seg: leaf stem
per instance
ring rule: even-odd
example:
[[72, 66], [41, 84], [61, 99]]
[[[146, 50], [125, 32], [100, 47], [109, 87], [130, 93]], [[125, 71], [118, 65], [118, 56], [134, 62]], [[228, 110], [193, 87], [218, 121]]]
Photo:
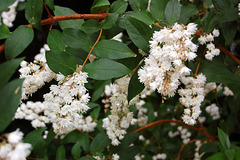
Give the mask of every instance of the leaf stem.
[[99, 41], [101, 37], [103, 29], [101, 28], [99, 35], [96, 41], [92, 47], [88, 55], [87, 56], [87, 57], [84, 62], [80, 70], [81, 72], [82, 70], [90, 56], [95, 46]]

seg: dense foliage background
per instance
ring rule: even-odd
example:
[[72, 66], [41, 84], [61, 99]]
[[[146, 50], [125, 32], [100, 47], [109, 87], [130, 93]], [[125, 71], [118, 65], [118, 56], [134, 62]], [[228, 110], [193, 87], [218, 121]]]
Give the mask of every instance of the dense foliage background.
[[0, 159], [58, 159], [78, 159], [82, 160], [95, 159], [180, 159], [236, 160], [240, 159], [239, 137], [240, 133], [240, 72], [239, 67], [240, 63], [239, 14], [240, 6], [238, 0], [131, 0], [98, 0], [82, 2], [75, 0], [64, 1], [58, 0], [30, 0], [24, 1], [16, 0], [1, 0], [0, 5], [1, 20], [0, 31], [0, 79]]

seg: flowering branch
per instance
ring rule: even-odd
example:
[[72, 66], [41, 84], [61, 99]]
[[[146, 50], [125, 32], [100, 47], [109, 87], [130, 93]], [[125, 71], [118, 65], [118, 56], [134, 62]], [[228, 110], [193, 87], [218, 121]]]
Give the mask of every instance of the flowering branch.
[[218, 47], [221, 51], [222, 52], [226, 54], [227, 55], [239, 65], [240, 65], [240, 60], [234, 56], [234, 54], [223, 47], [224, 46], [219, 45]]
[[96, 41], [92, 47], [88, 55], [87, 56], [87, 57], [84, 62], [80, 70], [81, 72], [83, 68], [90, 56], [95, 46], [99, 41], [101, 37], [103, 29], [101, 28], [99, 35]]
[[177, 160], [180, 160], [181, 153], [186, 145], [187, 145], [193, 142], [198, 141], [206, 141], [203, 139], [195, 139], [191, 140], [183, 145], [178, 153], [178, 155]]

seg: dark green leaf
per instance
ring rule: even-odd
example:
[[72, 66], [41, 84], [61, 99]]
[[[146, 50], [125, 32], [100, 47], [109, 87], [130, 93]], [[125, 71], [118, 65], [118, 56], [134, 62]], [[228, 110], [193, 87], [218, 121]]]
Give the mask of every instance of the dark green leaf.
[[44, 140], [42, 136], [42, 133], [46, 130], [46, 126], [45, 128], [41, 128], [33, 131], [26, 135], [25, 139], [24, 137], [24, 142], [26, 143], [30, 143], [32, 145], [33, 151], [33, 152], [37, 158], [43, 158], [45, 155], [47, 150], [46, 146], [46, 142]]
[[54, 0], [45, 0], [45, 4], [52, 10], [55, 10], [54, 4]]
[[65, 42], [69, 47], [77, 49], [80, 48], [88, 52], [90, 51], [90, 47], [91, 41], [88, 35], [84, 32], [80, 30], [67, 28], [63, 30], [63, 38]]
[[76, 71], [76, 62], [73, 56], [69, 54], [66, 52], [59, 52], [49, 51], [45, 53], [47, 54], [46, 55], [47, 63], [50, 69], [54, 72], [58, 74], [59, 72], [64, 75], [66, 76], [72, 74]]
[[173, 25], [180, 17], [181, 12], [181, 8], [180, 4], [178, 0], [170, 0], [167, 4], [165, 10], [165, 14], [167, 22], [171, 25]]
[[231, 149], [229, 149], [225, 151], [225, 156], [226, 156], [228, 160], [233, 160], [235, 155], [235, 150]]
[[98, 107], [94, 109], [90, 114], [92, 118], [97, 119], [98, 119], [100, 112], [101, 108], [99, 107]]
[[121, 77], [130, 73], [132, 71], [125, 66], [117, 62], [107, 59], [100, 59], [86, 65], [84, 71], [88, 72], [89, 77], [93, 79], [100, 80], [107, 80], [109, 79]]
[[0, 117], [0, 132], [2, 132], [11, 122], [14, 116], [19, 104], [21, 96], [21, 89], [23, 80], [21, 79], [17, 79], [10, 82], [0, 89], [0, 113], [2, 114]]
[[93, 54], [97, 56], [98, 57], [102, 58], [115, 59], [119, 59], [131, 57], [134, 57], [134, 52], [125, 44], [115, 40], [102, 40], [98, 42], [94, 49], [94, 50]]
[[56, 51], [56, 52], [60, 51], [64, 51], [65, 49], [65, 45], [62, 35], [60, 31], [55, 29], [52, 29], [49, 33], [48, 35], [47, 42], [49, 46], [49, 47], [52, 51]]
[[47, 135], [46, 144], [48, 144], [54, 139], [56, 135], [54, 131], [53, 132], [53, 128], [52, 126], [49, 130]]
[[[72, 20], [62, 21], [58, 22], [62, 30], [66, 28], [70, 28], [81, 29], [82, 25], [84, 22], [84, 20], [82, 19], [75, 19], [77, 20]], [[55, 16], [65, 15], [76, 14], [78, 14], [69, 8], [59, 6], [55, 6], [55, 8], [54, 12]]]
[[5, 24], [1, 24], [0, 27], [0, 41], [2, 39], [6, 39], [10, 33], [9, 29], [8, 28]]
[[212, 0], [212, 2], [214, 6], [214, 8], [215, 8], [219, 11], [224, 10], [226, 8], [232, 8], [234, 6], [231, 0]]
[[117, 13], [113, 13], [109, 15], [105, 18], [107, 19], [103, 21], [102, 24], [102, 28], [105, 29], [109, 29], [114, 26], [118, 18], [118, 14]]
[[68, 47], [66, 48], [66, 52], [72, 55], [75, 59], [77, 64], [78, 64], [82, 65], [88, 54], [89, 53], [85, 51], [79, 48], [80, 49], [75, 49]]
[[94, 84], [94, 89], [95, 89], [92, 95], [91, 100], [93, 102], [99, 99], [103, 93], [106, 85], [110, 84], [112, 82], [109, 80], [105, 80], [107, 81], [96, 81]]
[[206, 143], [201, 146], [199, 150], [199, 153], [206, 153], [213, 152], [214, 153], [218, 151], [218, 144], [214, 142], [208, 142], [210, 143]]
[[228, 70], [225, 65], [221, 62], [216, 60], [210, 62], [208, 61], [203, 62], [201, 67], [202, 67], [200, 72], [202, 72], [207, 78], [207, 82], [225, 83], [235, 83], [239, 84], [240, 80], [240, 77], [235, 75], [235, 74]]
[[102, 132], [98, 134], [97, 135], [93, 140], [90, 146], [90, 151], [93, 153], [100, 152], [104, 151], [106, 147], [110, 144], [110, 141], [108, 137], [105, 132]]
[[144, 88], [144, 85], [143, 84], [139, 82], [137, 71], [136, 72], [132, 77], [131, 77], [128, 88], [128, 101], [129, 103], [131, 99], [134, 98], [134, 97], [142, 92]]
[[77, 142], [77, 144], [76, 142], [72, 148], [71, 152], [73, 157], [76, 159], [80, 158], [82, 150], [81, 150], [80, 146], [80, 142]]
[[165, 16], [165, 8], [169, 0], [151, 0], [150, 9], [150, 11], [153, 17], [157, 20], [163, 20]]
[[127, 11], [125, 15], [128, 16], [132, 17], [146, 24], [146, 25], [150, 25], [153, 24], [154, 21], [152, 16], [150, 12], [146, 11], [139, 11], [141, 12], [133, 11], [129, 11], [128, 13]]
[[181, 10], [181, 15], [179, 21], [180, 22], [184, 23], [182, 24], [187, 24], [188, 20], [189, 22], [190, 17], [191, 17], [199, 13], [195, 5], [189, 4], [191, 5], [183, 6]]
[[8, 7], [13, 4], [16, 0], [1, 0], [0, 10], [0, 14], [3, 12], [1, 11], [6, 11], [10, 9]]
[[239, 19], [238, 12], [238, 8], [225, 8], [225, 9], [220, 12], [220, 13], [216, 15], [218, 21], [221, 22], [228, 22], [235, 21]]
[[224, 154], [224, 153], [219, 152], [214, 154], [213, 155], [206, 159], [207, 160], [226, 160], [226, 158]]
[[226, 22], [224, 23], [220, 23], [221, 33], [224, 37], [225, 40], [225, 44], [229, 46], [230, 45], [231, 45], [236, 34], [238, 26], [237, 23], [233, 22]]
[[80, 145], [86, 154], [87, 153], [90, 151], [90, 141], [88, 135], [88, 133], [82, 133], [80, 137], [79, 135], [79, 141]]
[[132, 10], [137, 11], [145, 11], [147, 8], [148, 4], [148, 0], [129, 0], [130, 5], [132, 9]]
[[18, 68], [20, 63], [23, 59], [24, 58], [20, 58], [18, 59], [13, 59], [5, 62], [1, 64], [0, 65], [0, 80], [1, 78], [0, 84], [0, 88], [2, 88], [8, 81], [15, 72], [17, 68]]
[[116, 13], [121, 14], [125, 12], [128, 6], [128, 3], [123, 0], [116, 0], [118, 1], [114, 1], [111, 5], [109, 11], [111, 13]]
[[240, 149], [239, 149], [237, 150], [236, 150], [235, 155], [234, 159], [235, 157], [235, 160], [239, 160], [240, 158]]
[[86, 20], [82, 26], [83, 31], [89, 34], [92, 34], [100, 31], [101, 28], [97, 20], [93, 19], [88, 19], [90, 20]]
[[93, 4], [91, 8], [91, 13], [96, 13], [100, 10], [104, 12], [107, 10], [110, 4], [108, 0], [94, 0]]
[[19, 26], [13, 33], [9, 35], [5, 43], [5, 55], [8, 60], [14, 58], [23, 52], [28, 45], [32, 42], [34, 35], [33, 29], [31, 27], [23, 26]]
[[75, 130], [66, 135], [62, 141], [62, 144], [72, 143], [76, 143], [79, 139], [81, 137], [81, 133]]
[[58, 147], [56, 154], [56, 160], [65, 160], [66, 158], [66, 153], [64, 145], [62, 145]]
[[29, 23], [33, 25], [36, 28], [40, 30], [41, 28], [41, 24], [43, 8], [43, 0], [28, 0], [27, 3], [25, 11], [25, 17]]
[[136, 19], [131, 17], [127, 17], [125, 20], [126, 29], [129, 36], [133, 42], [137, 47], [141, 49], [145, 52], [148, 53], [149, 40], [151, 39], [153, 32], [153, 31], [149, 26], [142, 22]]
[[129, 147], [128, 147], [124, 149], [119, 151], [118, 154], [120, 156], [120, 160], [130, 160], [134, 159], [135, 156], [141, 151], [139, 147], [135, 146], [131, 146]]
[[219, 128], [218, 129], [218, 137], [221, 143], [221, 144], [225, 150], [230, 148], [231, 145], [230, 142], [228, 135], [223, 131]]

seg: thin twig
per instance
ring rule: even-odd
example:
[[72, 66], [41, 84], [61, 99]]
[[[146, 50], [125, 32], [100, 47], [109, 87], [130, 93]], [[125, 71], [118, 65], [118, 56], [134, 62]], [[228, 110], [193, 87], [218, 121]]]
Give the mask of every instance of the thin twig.
[[161, 26], [157, 23], [155, 23], [153, 24], [162, 29], [163, 29], [165, 28]]
[[202, 62], [204, 58], [205, 54], [207, 50], [206, 48], [204, 52], [205, 53], [203, 53], [201, 58], [199, 62], [196, 70], [194, 76], [196, 79], [196, 75], [197, 76], [200, 65]]
[[233, 53], [224, 48], [223, 46], [219, 45], [220, 46], [216, 46], [220, 49], [220, 51], [224, 53], [237, 63], [239, 66], [240, 64], [240, 60], [236, 57], [235, 57]]
[[0, 53], [3, 52], [5, 44], [4, 42], [1, 46], [0, 44]]
[[139, 63], [133, 70], [132, 73], [128, 76], [131, 77], [135, 74], [135, 73], [139, 67], [145, 59], [144, 57]]
[[90, 56], [95, 46], [99, 41], [101, 37], [103, 29], [101, 28], [99, 35], [96, 41], [92, 47], [88, 55], [87, 56], [87, 57], [84, 62], [80, 70], [81, 72], [82, 70]]

